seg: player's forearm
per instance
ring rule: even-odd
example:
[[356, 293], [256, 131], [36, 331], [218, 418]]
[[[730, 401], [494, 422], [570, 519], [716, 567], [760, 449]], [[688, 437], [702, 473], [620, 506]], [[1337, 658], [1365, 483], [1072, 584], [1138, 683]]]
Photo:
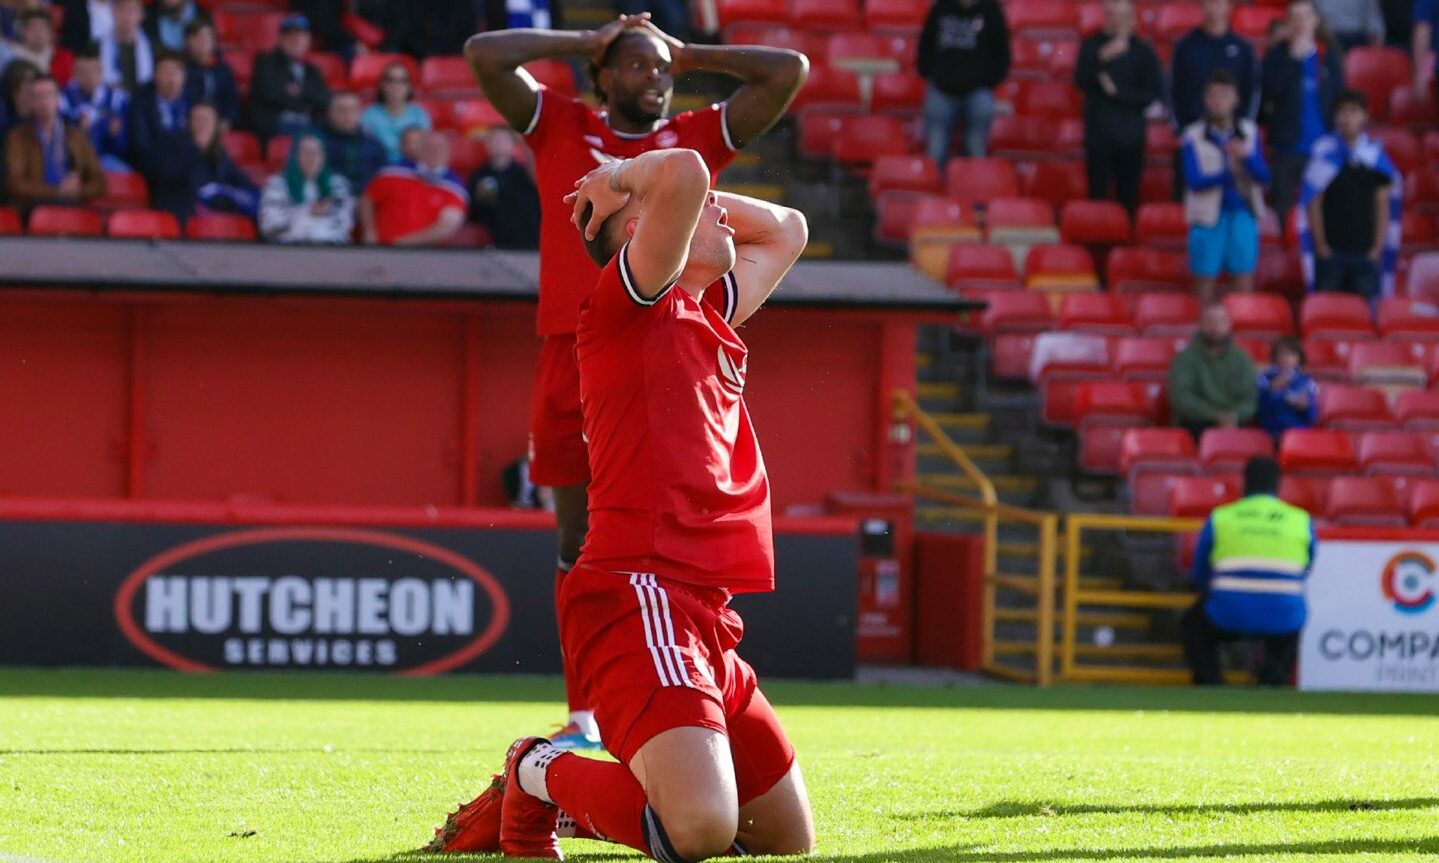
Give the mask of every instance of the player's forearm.
[[735, 46], [686, 44], [677, 59], [682, 69], [704, 71], [729, 75], [747, 83], [784, 85], [791, 84], [797, 87], [805, 72], [806, 62], [802, 55], [790, 50], [752, 46]]
[[734, 242], [737, 247], [750, 246], [796, 246], [801, 250], [807, 239], [807, 224], [803, 215], [796, 210], [745, 196], [716, 191], [717, 203], [728, 211], [728, 224], [735, 232]]
[[625, 161], [611, 176], [610, 185], [614, 191], [628, 192], [644, 201], [659, 195], [678, 198], [700, 197], [707, 193], [710, 179], [708, 169], [703, 159], [696, 151], [687, 149], [670, 149], [649, 152]]
[[468, 39], [463, 52], [471, 67], [482, 73], [488, 70], [511, 70], [530, 62], [546, 58], [572, 56], [589, 56], [598, 48], [598, 39], [594, 31], [557, 31], [530, 29], [511, 29], [477, 34]]

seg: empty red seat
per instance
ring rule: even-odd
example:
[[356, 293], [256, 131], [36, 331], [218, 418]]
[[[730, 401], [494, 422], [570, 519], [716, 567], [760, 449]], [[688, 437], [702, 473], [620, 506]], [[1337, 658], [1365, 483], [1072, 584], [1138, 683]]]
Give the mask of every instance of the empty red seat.
[[1329, 475], [1352, 471], [1355, 463], [1355, 455], [1351, 438], [1345, 432], [1326, 429], [1292, 429], [1285, 433], [1279, 446], [1279, 460], [1283, 470], [1312, 475]]
[[1216, 507], [1239, 499], [1241, 491], [1239, 482], [1234, 477], [1214, 476], [1192, 476], [1177, 478], [1170, 492], [1169, 513], [1173, 517], [1196, 518], [1206, 518]]
[[[948, 285], [965, 290], [990, 290], [1021, 288], [1013, 257], [1005, 247], [982, 244], [956, 244], [950, 249], [946, 280]], [[1048, 308], [1047, 302], [1041, 295], [1035, 295], [1034, 299]]]
[[1406, 298], [1391, 297], [1380, 300], [1377, 316], [1378, 330], [1385, 339], [1399, 339], [1429, 341], [1439, 341], [1439, 307], [1430, 303]]
[[253, 242], [258, 238], [254, 222], [247, 217], [235, 214], [216, 214], [199, 214], [189, 219], [186, 225], [185, 234], [188, 239], [195, 240], [242, 242]]
[[407, 55], [391, 53], [364, 53], [356, 56], [351, 65], [350, 72], [350, 83], [355, 89], [363, 91], [376, 89], [380, 77], [386, 68], [395, 62], [406, 66], [412, 82], [418, 82], [420, 78], [420, 70], [417, 62]]
[[1079, 384], [1075, 398], [1075, 410], [1079, 444], [1078, 460], [1081, 468], [1089, 473], [1114, 474], [1120, 471], [1120, 445], [1123, 434], [1132, 427], [1149, 425], [1154, 421], [1155, 407], [1143, 384], [1117, 381], [1094, 381]]
[[250, 10], [233, 10], [221, 8], [214, 11], [213, 16], [217, 41], [223, 46], [236, 46], [244, 50], [228, 53], [233, 54], [252, 54], [273, 48], [278, 43], [279, 31], [285, 13]]
[[1382, 430], [1393, 427], [1394, 423], [1383, 392], [1376, 389], [1335, 384], [1320, 387], [1319, 398], [1320, 423], [1328, 429], [1351, 430]]
[[907, 245], [919, 204], [925, 197], [904, 191], [880, 194], [875, 200], [875, 214], [874, 239], [879, 244], [894, 248], [902, 248]]
[[831, 153], [836, 161], [847, 166], [868, 165], [881, 156], [907, 154], [910, 150], [910, 143], [901, 121], [896, 117], [885, 115], [854, 115], [842, 119], [840, 131], [833, 143]]
[[540, 84], [549, 89], [572, 96], [577, 95], [578, 91], [574, 68], [565, 60], [558, 58], [542, 58], [523, 65], [524, 70]]
[[1342, 476], [1335, 478], [1330, 484], [1324, 513], [1327, 520], [1340, 526], [1405, 527], [1408, 523], [1402, 503], [1396, 494], [1393, 486], [1387, 479], [1379, 477], [1354, 477]]
[[[1032, 361], [1035, 343], [1039, 337], [1038, 333], [1033, 332], [1000, 333], [989, 338], [990, 372], [997, 380], [1016, 381], [1026, 381]], [[1024, 295], [1024, 292], [1006, 292], [1011, 296]]]
[[1295, 331], [1293, 317], [1288, 303], [1282, 298], [1271, 294], [1257, 293], [1231, 293], [1224, 298], [1223, 303], [1230, 315], [1235, 335], [1257, 338], [1270, 338], [1294, 335]]
[[0, 235], [14, 235], [23, 233], [23, 226], [18, 212], [15, 208], [7, 206], [0, 206]]
[[855, 30], [861, 26], [860, 10], [855, 0], [793, 0], [790, 21], [794, 26], [804, 29], [820, 31]]
[[473, 72], [465, 58], [461, 56], [436, 56], [426, 58], [421, 65], [419, 80], [420, 89], [428, 95], [433, 95], [442, 93], [463, 95], [480, 92]]
[[1174, 132], [1167, 123], [1150, 123], [1146, 128], [1146, 137], [1145, 150], [1148, 163], [1162, 165], [1168, 167], [1172, 162], [1179, 145], [1178, 140]]
[[1305, 294], [1304, 275], [1299, 257], [1278, 249], [1262, 249], [1255, 274], [1255, 282], [1258, 289], [1263, 292], [1291, 300], [1302, 298]]
[[1353, 344], [1349, 353], [1349, 378], [1356, 385], [1423, 387], [1428, 383], [1422, 344], [1384, 341], [1361, 341]]
[[1102, 246], [1119, 246], [1131, 241], [1131, 231], [1128, 213], [1122, 205], [1112, 201], [1073, 200], [1063, 205], [1060, 218], [1061, 235], [1065, 243], [1079, 245]]
[[1087, 249], [1077, 246], [1057, 244], [1031, 246], [1027, 253], [1024, 268], [1027, 287], [1038, 289], [1064, 289], [1097, 287], [1097, 280], [1092, 257]]
[[278, 172], [284, 170], [288, 162], [293, 140], [290, 135], [279, 135], [268, 140], [265, 150], [265, 165], [271, 172]]
[[1177, 479], [1194, 474], [1196, 469], [1194, 445], [1191, 436], [1183, 429], [1169, 428], [1138, 427], [1124, 429], [1119, 443], [1119, 468], [1126, 478], [1126, 490], [1132, 511], [1139, 514], [1162, 515], [1168, 512], [1171, 491]]
[[972, 207], [976, 204], [985, 204], [997, 198], [1013, 198], [1019, 195], [1019, 179], [1013, 164], [1004, 160], [988, 158], [959, 158], [948, 160], [945, 171], [946, 188], [948, 196]]
[[1271, 26], [1285, 17], [1285, 7], [1270, 5], [1246, 5], [1235, 8], [1232, 24], [1235, 31], [1251, 40], [1266, 40]]
[[1078, 29], [1078, 19], [1073, 4], [1061, 0], [1029, 0], [1023, 3], [1017, 3], [1006, 9], [1007, 24], [1016, 39], [1039, 39], [1070, 35]]
[[504, 118], [493, 104], [484, 99], [457, 100], [450, 104], [450, 126], [463, 138], [469, 138], [481, 135], [489, 129], [506, 124]]
[[1080, 33], [1086, 37], [1090, 36], [1100, 31], [1103, 26], [1103, 8], [1100, 0], [1084, 0], [1076, 5], [1077, 25]]
[[790, 16], [789, 3], [785, 0], [718, 0], [717, 11], [721, 25], [727, 28], [737, 24], [756, 22], [779, 23], [788, 21]]
[[1363, 46], [1358, 46], [1347, 51], [1344, 57], [1345, 85], [1362, 91], [1368, 96], [1371, 114], [1378, 120], [1384, 120], [1387, 114], [1389, 92], [1413, 81], [1410, 58], [1403, 50], [1395, 48]]
[[1309, 295], [1302, 303], [1300, 313], [1300, 329], [1305, 338], [1371, 338], [1375, 335], [1369, 304], [1362, 298], [1356, 295], [1333, 292], [1321, 292]]
[[1170, 247], [1182, 248], [1186, 245], [1188, 236], [1188, 226], [1182, 205], [1170, 202], [1163, 203], [1146, 203], [1141, 205], [1136, 215], [1136, 234], [1138, 242], [1146, 246], [1156, 245]]
[[27, 229], [29, 234], [39, 236], [99, 237], [103, 231], [103, 221], [99, 212], [81, 207], [47, 205], [35, 208], [30, 214]]
[[1135, 303], [1134, 320], [1140, 332], [1147, 336], [1175, 336], [1188, 337], [1195, 331], [1201, 312], [1200, 305], [1196, 297], [1186, 294], [1162, 293], [1147, 293], [1139, 295]]
[[864, 21], [867, 28], [873, 31], [917, 32], [922, 27], [930, 5], [926, 0], [868, 0], [864, 4]]
[[996, 231], [1036, 229], [1053, 230], [1055, 225], [1053, 208], [1046, 202], [1034, 199], [1011, 197], [991, 199], [985, 209], [985, 222], [987, 230], [992, 238]]
[[1041, 419], [1047, 426], [1072, 427], [1079, 382], [1101, 380], [1107, 378], [1109, 365], [1108, 340], [1103, 336], [1081, 333], [1047, 332], [1039, 335], [1034, 343], [1030, 366], [1029, 379], [1039, 387], [1041, 395]]
[[1103, 292], [1080, 292], [1066, 294], [1060, 299], [1059, 316], [1059, 325], [1062, 330], [1095, 333], [1103, 335], [1133, 335], [1135, 331], [1129, 310], [1119, 297]]
[[1082, 106], [1082, 98], [1078, 90], [1067, 81], [1044, 80], [1021, 82], [1018, 99], [1014, 109], [1019, 116], [1039, 117], [1057, 120], [1079, 116]]
[[849, 113], [822, 111], [807, 111], [800, 116], [797, 148], [800, 155], [807, 158], [828, 160], [843, 127], [845, 119], [856, 115]]
[[924, 193], [937, 193], [940, 189], [940, 179], [938, 170], [933, 161], [924, 156], [904, 154], [881, 155], [874, 161], [869, 179], [868, 186], [870, 197], [876, 199], [885, 191], [904, 191]]
[[[1112, 346], [1112, 372], [1124, 380], [1167, 381], [1169, 368], [1177, 352], [1176, 339], [1159, 337], [1127, 336], [1118, 339]], [[1082, 293], [1071, 296], [1084, 296]]]
[[1209, 428], [1202, 434], [1199, 449], [1199, 462], [1209, 472], [1225, 472], [1242, 470], [1247, 461], [1254, 457], [1273, 455], [1273, 441], [1267, 433], [1259, 429], [1245, 428]]
[[90, 206], [103, 210], [109, 210], [143, 208], [149, 204], [149, 192], [147, 184], [143, 176], [137, 172], [110, 172], [105, 172], [106, 192], [103, 197], [90, 202]]
[[164, 211], [146, 210], [127, 210], [117, 212], [111, 216], [108, 225], [108, 235], [115, 238], [146, 239], [178, 239], [180, 235], [179, 223], [173, 214]]
[[1434, 463], [1426, 440], [1421, 434], [1407, 432], [1376, 432], [1363, 432], [1358, 437], [1356, 450], [1359, 467], [1367, 474], [1427, 476], [1434, 472]]
[[1304, 510], [1314, 517], [1324, 516], [1331, 480], [1330, 476], [1306, 476], [1286, 475], [1281, 478], [1279, 498], [1285, 502]]
[[1372, 127], [1367, 130], [1369, 135], [1380, 142], [1396, 167], [1404, 176], [1412, 175], [1423, 166], [1423, 158], [1420, 140], [1410, 130], [1393, 127]]
[[1410, 264], [1405, 293], [1409, 298], [1423, 302], [1439, 304], [1439, 252], [1429, 252], [1414, 256]]
[[1189, 290], [1191, 277], [1186, 253], [1156, 248], [1125, 246], [1111, 250], [1106, 260], [1107, 282], [1110, 291], [1122, 294], [1141, 294], [1155, 292], [1181, 293]]
[[1389, 94], [1389, 121], [1397, 125], [1412, 128], [1429, 128], [1439, 125], [1439, 113], [1436, 108], [1433, 98], [1424, 93], [1417, 92], [1409, 85], [1396, 88]]
[[827, 40], [820, 34], [809, 32], [786, 26], [766, 25], [761, 23], [742, 24], [726, 29], [725, 43], [732, 45], [755, 45], [792, 50], [806, 55], [812, 63], [826, 63]]
[[999, 116], [992, 122], [990, 136], [990, 152], [996, 157], [1021, 160], [1050, 158], [1055, 155], [1058, 130], [1055, 122], [1046, 118], [1036, 117]]
[[1087, 195], [1087, 179], [1082, 165], [1068, 162], [1037, 162], [1021, 165], [1019, 173], [1020, 188], [1018, 194], [1024, 197], [1046, 201], [1053, 206], [1058, 207]]
[[861, 105], [861, 94], [859, 78], [853, 72], [817, 63], [811, 66], [809, 74], [790, 106], [791, 111], [798, 111], [802, 109], [829, 110], [843, 109], [858, 110]]
[[1152, 31], [1159, 41], [1173, 43], [1203, 23], [1203, 10], [1201, 6], [1184, 3], [1174, 3], [1160, 6], [1155, 17]]
[[922, 109], [925, 96], [926, 82], [917, 75], [909, 72], [893, 72], [880, 74], [874, 77], [872, 84], [871, 101], [871, 110], [876, 113], [889, 113], [901, 116], [917, 115]]
[[[316, 51], [308, 54], [306, 58], [307, 62], [315, 66], [320, 72], [327, 86], [333, 90], [348, 89], [349, 85], [348, 70], [348, 64], [342, 56], [334, 53]], [[467, 64], [464, 69], [469, 76], [469, 83], [470, 89], [479, 89]], [[464, 65], [464, 58], [445, 58], [449, 59], [458, 59]], [[227, 56], [225, 60], [229, 61], [231, 57]]]
[[982, 331], [988, 334], [1013, 333], [1041, 333], [1053, 328], [1053, 318], [1049, 304], [1043, 295], [1025, 291], [995, 291], [986, 294], [984, 298], [988, 305], [980, 317]]
[[1393, 413], [1396, 420], [1406, 431], [1421, 431], [1432, 432], [1439, 431], [1439, 391], [1429, 390], [1409, 390], [1397, 394], [1393, 408]]
[[1303, 342], [1305, 358], [1305, 371], [1313, 380], [1344, 383], [1348, 381], [1348, 355], [1353, 343], [1347, 341], [1327, 339], [1314, 339]]
[[1416, 528], [1430, 530], [1439, 528], [1439, 480], [1424, 480], [1413, 484], [1408, 497], [1407, 514], [1410, 525]]
[[239, 165], [250, 165], [257, 164], [263, 161], [262, 151], [257, 137], [251, 132], [234, 130], [230, 130], [223, 133], [222, 144], [227, 154]]

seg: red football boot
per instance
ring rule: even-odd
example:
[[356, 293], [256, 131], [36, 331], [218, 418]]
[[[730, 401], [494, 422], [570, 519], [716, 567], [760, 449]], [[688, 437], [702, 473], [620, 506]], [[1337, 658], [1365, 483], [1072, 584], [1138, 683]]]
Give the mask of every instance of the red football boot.
[[518, 771], [521, 760], [535, 745], [548, 742], [538, 736], [518, 739], [510, 748], [506, 757], [499, 837], [501, 850], [505, 856], [564, 860], [556, 832], [559, 812], [556, 807], [524, 791], [520, 785]]
[[497, 853], [500, 849], [500, 828], [502, 801], [505, 787], [504, 775], [496, 774], [487, 788], [471, 802], [460, 805], [456, 811], [448, 815], [444, 824], [436, 829], [434, 839], [426, 845], [424, 850], [430, 852], [461, 853]]

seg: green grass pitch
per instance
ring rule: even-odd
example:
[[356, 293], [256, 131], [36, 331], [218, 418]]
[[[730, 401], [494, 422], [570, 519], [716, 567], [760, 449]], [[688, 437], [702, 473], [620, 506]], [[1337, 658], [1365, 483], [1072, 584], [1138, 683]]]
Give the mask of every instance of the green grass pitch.
[[[1284, 691], [1097, 688], [1028, 689], [998, 685], [952, 688], [775, 683], [767, 687], [798, 748], [812, 794], [820, 843], [817, 860], [861, 863], [889, 861], [1326, 860], [1433, 860], [1439, 853], [1439, 698], [1314, 694]], [[383, 863], [437, 859], [415, 852], [455, 801], [473, 796], [515, 736], [546, 730], [562, 713], [558, 680], [497, 677], [399, 678], [241, 674], [187, 677], [166, 672], [0, 671], [0, 862], [9, 863], [312, 861]], [[566, 850], [579, 860], [637, 859], [632, 851], [575, 841]]]

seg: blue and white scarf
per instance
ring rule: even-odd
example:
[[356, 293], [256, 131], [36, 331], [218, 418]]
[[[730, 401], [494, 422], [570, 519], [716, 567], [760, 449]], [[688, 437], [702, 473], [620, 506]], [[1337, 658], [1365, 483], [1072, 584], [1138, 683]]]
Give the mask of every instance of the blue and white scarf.
[[1315, 254], [1313, 237], [1308, 216], [1308, 205], [1328, 187], [1347, 164], [1356, 164], [1379, 172], [1390, 178], [1390, 220], [1381, 261], [1381, 290], [1383, 297], [1393, 295], [1401, 237], [1403, 178], [1379, 142], [1363, 133], [1351, 149], [1338, 134], [1326, 134], [1316, 141], [1305, 173], [1297, 217], [1304, 278], [1307, 290], [1313, 292], [1315, 284]]

